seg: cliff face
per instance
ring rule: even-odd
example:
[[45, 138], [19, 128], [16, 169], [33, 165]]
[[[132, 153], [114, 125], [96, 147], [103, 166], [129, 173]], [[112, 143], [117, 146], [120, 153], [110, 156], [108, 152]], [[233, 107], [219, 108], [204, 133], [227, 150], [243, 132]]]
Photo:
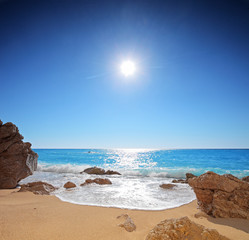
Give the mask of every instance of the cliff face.
[[15, 188], [18, 182], [22, 179], [32, 174], [37, 168], [37, 164], [38, 154], [32, 151], [30, 142], [25, 143], [22, 141], [23, 137], [19, 132], [18, 128], [14, 124], [9, 122], [4, 124], [0, 121], [0, 189]]

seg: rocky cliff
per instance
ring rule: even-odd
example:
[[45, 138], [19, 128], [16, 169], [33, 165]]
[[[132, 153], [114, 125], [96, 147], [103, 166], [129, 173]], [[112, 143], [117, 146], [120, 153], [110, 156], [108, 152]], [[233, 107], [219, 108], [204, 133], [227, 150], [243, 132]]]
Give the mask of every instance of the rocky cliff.
[[197, 198], [200, 209], [206, 213], [215, 217], [221, 217], [240, 218], [249, 219], [249, 183], [241, 180], [229, 174], [219, 175], [213, 172], [208, 172], [197, 177], [189, 179], [189, 185], [193, 188]]
[[9, 122], [4, 124], [0, 121], [0, 189], [15, 188], [18, 182], [22, 179], [32, 174], [35, 169], [36, 171], [37, 165], [37, 161], [38, 157], [37, 153], [33, 152], [31, 149], [31, 144], [27, 142], [25, 143], [22, 141], [23, 137], [19, 132], [18, 128], [14, 124]]

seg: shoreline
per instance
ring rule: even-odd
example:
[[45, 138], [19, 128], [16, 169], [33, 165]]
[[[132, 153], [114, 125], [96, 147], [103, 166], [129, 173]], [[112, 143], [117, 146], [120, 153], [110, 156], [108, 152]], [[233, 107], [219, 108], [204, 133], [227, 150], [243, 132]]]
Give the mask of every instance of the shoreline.
[[[18, 188], [8, 190], [0, 190], [0, 239], [7, 240], [17, 239], [24, 240], [38, 239], [36, 240], [58, 239], [63, 240], [70, 239], [75, 240], [82, 239], [86, 240], [99, 239], [113, 240], [120, 239], [145, 239], [150, 230], [154, 228], [160, 221], [167, 219], [187, 216], [193, 221], [206, 227], [215, 229], [221, 234], [231, 239], [249, 240], [249, 220], [239, 219], [221, 219], [202, 216], [197, 219], [194, 215], [200, 211], [197, 208], [197, 201], [195, 200], [190, 203], [174, 208], [163, 210], [134, 210], [109, 207], [103, 207], [80, 205], [62, 201], [57, 196], [36, 195], [29, 192], [17, 192]], [[133, 232], [128, 232], [117, 225], [121, 222], [116, 217], [122, 214], [128, 214], [132, 219], [138, 228]]]

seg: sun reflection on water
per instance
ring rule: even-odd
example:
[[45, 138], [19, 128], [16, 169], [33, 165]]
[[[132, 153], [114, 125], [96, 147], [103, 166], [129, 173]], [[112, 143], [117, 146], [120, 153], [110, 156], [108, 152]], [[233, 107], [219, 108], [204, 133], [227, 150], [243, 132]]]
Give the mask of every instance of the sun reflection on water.
[[139, 169], [150, 168], [155, 167], [157, 163], [153, 161], [153, 158], [152, 158], [154, 150], [142, 149], [117, 149], [113, 150], [110, 150], [109, 154], [110, 156], [106, 159], [105, 163], [105, 167], [119, 168], [128, 169]]

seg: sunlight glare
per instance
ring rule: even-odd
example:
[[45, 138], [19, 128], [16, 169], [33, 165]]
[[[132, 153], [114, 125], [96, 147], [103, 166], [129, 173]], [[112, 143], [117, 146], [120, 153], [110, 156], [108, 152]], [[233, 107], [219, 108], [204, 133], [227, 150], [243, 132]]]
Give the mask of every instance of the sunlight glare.
[[135, 63], [133, 61], [127, 60], [128, 61], [123, 61], [120, 67], [121, 73], [126, 77], [133, 75], [135, 73], [136, 69]]

